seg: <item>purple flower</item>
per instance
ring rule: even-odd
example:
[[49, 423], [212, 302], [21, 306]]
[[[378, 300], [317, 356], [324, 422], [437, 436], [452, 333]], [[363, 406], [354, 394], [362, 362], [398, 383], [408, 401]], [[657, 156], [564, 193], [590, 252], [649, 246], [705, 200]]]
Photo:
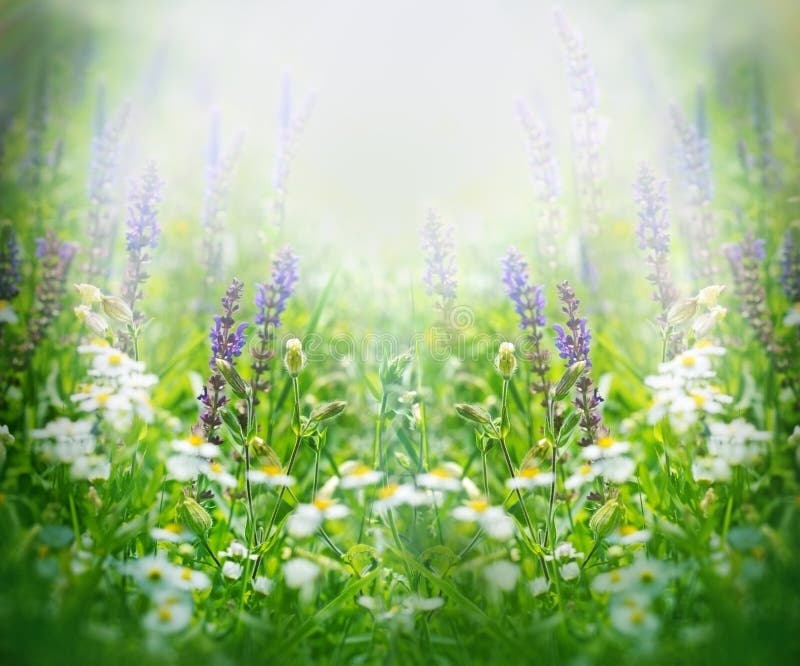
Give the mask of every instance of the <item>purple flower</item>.
[[775, 337], [766, 295], [761, 276], [763, 262], [765, 258], [765, 247], [763, 239], [756, 238], [749, 230], [741, 242], [729, 244], [723, 250], [729, 262], [733, 276], [737, 295], [741, 303], [741, 312], [744, 318], [751, 326], [758, 340], [769, 353], [779, 355], [782, 350]]
[[427, 293], [432, 296], [438, 297], [435, 307], [440, 310], [446, 323], [448, 323], [450, 311], [454, 304], [457, 292], [455, 245], [452, 227], [445, 227], [438, 218], [433, 211], [429, 211], [426, 222], [422, 229], [422, 248], [425, 253], [425, 270], [423, 278]]
[[19, 294], [20, 268], [19, 246], [16, 235], [10, 226], [6, 226], [1, 229], [2, 235], [0, 239], [0, 301], [9, 301]]
[[153, 248], [157, 246], [160, 229], [158, 222], [158, 206], [162, 199], [162, 193], [163, 183], [159, 177], [155, 164], [151, 162], [146, 166], [141, 178], [133, 183], [129, 199], [126, 240], [126, 250], [130, 253], [140, 253], [147, 248]]
[[791, 232], [787, 232], [784, 236], [781, 258], [781, 268], [780, 281], [787, 297], [792, 303], [796, 303], [800, 302], [800, 248], [796, 242]]
[[555, 343], [561, 357], [566, 360], [567, 368], [579, 361], [585, 361], [586, 365], [575, 385], [576, 395], [573, 403], [580, 413], [580, 426], [584, 433], [578, 444], [584, 447], [595, 443], [599, 437], [606, 433], [606, 429], [602, 424], [602, 419], [598, 408], [603, 401], [588, 373], [591, 366], [590, 353], [591, 334], [588, 328], [586, 319], [578, 316], [579, 301], [569, 283], [564, 281], [557, 287], [559, 298], [562, 303], [562, 310], [567, 316], [566, 328], [558, 325], [553, 327], [557, 335]]
[[126, 246], [128, 257], [125, 277], [122, 287], [122, 298], [130, 307], [134, 314], [134, 325], [141, 324], [143, 316], [135, 310], [136, 302], [143, 297], [142, 286], [149, 276], [145, 269], [146, 264], [151, 260], [150, 250], [157, 246], [160, 230], [158, 223], [158, 206], [161, 201], [163, 184], [154, 165], [151, 161], [146, 167], [140, 179], [133, 182], [129, 200], [127, 221]]
[[236, 326], [234, 315], [238, 312], [244, 284], [235, 277], [221, 300], [222, 308], [222, 315], [214, 317], [214, 324], [210, 332], [212, 355], [209, 364], [212, 370], [211, 376], [198, 397], [202, 407], [198, 426], [207, 441], [219, 445], [223, 442], [217, 431], [221, 423], [221, 409], [229, 402], [224, 393], [225, 381], [216, 367], [216, 359], [221, 358], [233, 364], [235, 358], [241, 355], [245, 342], [244, 332], [248, 324], [242, 323]]
[[708, 143], [706, 137], [675, 107], [671, 107], [673, 124], [678, 135], [682, 150], [684, 173], [687, 182], [690, 207], [690, 216], [686, 231], [689, 241], [693, 274], [698, 287], [703, 287], [713, 282], [715, 277], [719, 271], [714, 261], [714, 253], [712, 249], [716, 234], [712, 212], [710, 205], [714, 194]]
[[562, 305], [562, 310], [568, 317], [565, 328], [559, 325], [552, 326], [556, 333], [555, 344], [559, 352], [559, 356], [567, 361], [567, 367], [579, 361], [585, 361], [587, 369], [591, 367], [590, 350], [591, 334], [587, 327], [586, 318], [577, 316], [580, 301], [576, 298], [575, 293], [567, 281], [563, 281], [557, 288]]
[[537, 378], [531, 385], [532, 392], [541, 392], [546, 396], [549, 389], [549, 352], [541, 349], [542, 329], [546, 324], [544, 309], [546, 304], [542, 285], [530, 284], [528, 263], [517, 249], [511, 247], [502, 261], [503, 271], [502, 280], [520, 318], [520, 328], [527, 332], [527, 336], [532, 348], [526, 355]]
[[282, 314], [298, 280], [298, 257], [286, 246], [276, 256], [272, 265], [271, 281], [267, 283], [258, 283], [254, 300], [257, 311], [255, 321], [260, 328], [257, 332], [259, 344], [251, 350], [253, 361], [251, 365], [254, 373], [252, 384], [255, 391], [269, 391], [271, 384], [265, 377], [269, 372], [274, 354], [272, 347], [274, 329], [280, 327]]
[[204, 193], [201, 214], [201, 224], [203, 229], [202, 254], [202, 261], [205, 271], [204, 287], [206, 295], [211, 287], [221, 281], [224, 267], [223, 260], [222, 241], [224, 229], [224, 213], [226, 208], [231, 179], [235, 171], [241, 149], [243, 136], [240, 132], [235, 135], [229, 147], [223, 152], [221, 139], [219, 114], [215, 111], [212, 115], [211, 125], [206, 153]]
[[602, 133], [600, 119], [598, 113], [598, 95], [595, 72], [584, 43], [582, 34], [571, 25], [566, 16], [556, 8], [554, 15], [556, 29], [563, 46], [572, 107], [572, 134], [574, 149], [575, 172], [583, 216], [583, 222], [581, 243], [586, 244], [583, 236], [596, 234], [598, 230], [598, 219], [602, 208], [600, 175], [601, 171], [600, 149], [602, 142]]
[[36, 286], [35, 297], [28, 322], [27, 336], [18, 349], [12, 360], [12, 365], [16, 371], [25, 368], [36, 349], [45, 338], [50, 327], [62, 310], [69, 270], [78, 247], [73, 243], [60, 241], [53, 231], [48, 231], [45, 237], [36, 239], [36, 256], [38, 260], [38, 281]]
[[122, 137], [127, 125], [130, 107], [125, 105], [114, 122], [107, 122], [103, 119], [96, 129], [92, 142], [92, 152], [89, 176], [89, 206], [87, 232], [88, 242], [86, 247], [88, 255], [85, 267], [86, 275], [86, 282], [103, 287], [103, 278], [107, 278], [110, 270], [115, 228], [114, 198], [113, 194]]
[[666, 181], [656, 181], [653, 171], [643, 163], [635, 185], [635, 196], [639, 209], [638, 213], [639, 223], [636, 231], [640, 249], [645, 251], [650, 273], [647, 277], [654, 287], [653, 298], [662, 306], [662, 317], [677, 297], [677, 293], [672, 283], [669, 267], [670, 240], [667, 213]]
[[209, 337], [211, 343], [212, 355], [210, 361], [210, 367], [215, 370], [215, 359], [220, 358], [234, 364], [236, 357], [240, 356], [246, 341], [243, 335], [248, 323], [242, 323], [235, 327], [234, 315], [238, 312], [244, 285], [240, 280], [234, 278], [221, 301], [223, 314], [214, 317], [214, 325], [211, 329]]
[[521, 99], [517, 104], [518, 115], [526, 134], [530, 166], [534, 184], [534, 192], [538, 202], [537, 244], [538, 262], [546, 270], [555, 271], [558, 266], [559, 248], [557, 242], [562, 232], [562, 212], [559, 202], [561, 195], [561, 184], [558, 165], [552, 143], [550, 130], [545, 123], [536, 117]]
[[271, 283], [258, 283], [256, 295], [254, 300], [257, 311], [255, 322], [258, 326], [270, 325], [276, 328], [280, 326], [280, 317], [286, 307], [287, 302], [293, 291], [298, 278], [298, 258], [289, 247], [284, 247], [277, 255], [273, 263]]

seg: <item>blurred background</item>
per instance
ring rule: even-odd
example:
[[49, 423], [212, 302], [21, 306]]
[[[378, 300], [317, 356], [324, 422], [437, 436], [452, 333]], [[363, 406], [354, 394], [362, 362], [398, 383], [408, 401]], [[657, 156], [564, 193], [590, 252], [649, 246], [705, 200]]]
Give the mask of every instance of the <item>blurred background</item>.
[[[228, 265], [259, 260], [251, 239], [293, 243], [314, 267], [349, 266], [378, 281], [404, 280], [408, 262], [418, 253], [420, 226], [429, 205], [455, 226], [462, 264], [492, 266], [509, 242], [532, 253], [536, 207], [523, 131], [514, 106], [521, 99], [552, 129], [568, 221], [575, 216], [569, 96], [563, 47], [555, 29], [551, 2], [504, 0], [496, 2], [343, 0], [335, 3], [300, 1], [117, 0], [113, 2], [79, 0], [3, 1], [0, 27], [2, 63], [0, 114], [5, 125], [25, 120], [46, 77], [50, 144], [63, 141], [63, 174], [76, 183], [87, 173], [93, 124], [101, 113], [111, 118], [129, 100], [132, 117], [121, 148], [121, 185], [152, 158], [166, 179], [164, 228], [190, 237], [197, 232], [211, 124], [216, 122], [223, 152], [243, 133], [241, 156], [233, 181], [227, 223], [233, 239], [226, 246]], [[676, 143], [668, 112], [674, 102], [692, 119], [702, 99], [714, 141], [713, 168], [722, 176], [737, 169], [737, 135], [747, 136], [753, 122], [746, 95], [733, 94], [750, 86], [753, 66], [763, 70], [778, 136], [798, 121], [800, 98], [794, 63], [800, 24], [800, 4], [790, 0], [604, 2], [572, 0], [559, 5], [581, 35], [597, 76], [598, 110], [606, 134], [601, 153], [605, 224], [618, 230], [621, 256], [634, 249], [635, 212], [631, 189], [639, 161], [646, 160], [675, 187]], [[270, 213], [276, 194], [276, 160], [285, 166], [285, 219], [279, 241], [271, 230]], [[281, 147], [281, 125], [304, 121], [285, 151]], [[63, 212], [80, 227], [82, 192], [70, 191], [76, 206]], [[717, 204], [734, 208], [737, 194], [718, 190]], [[776, 142], [780, 151], [793, 155], [792, 141]], [[719, 112], [726, 116], [724, 125], [713, 123]], [[165, 250], [172, 261], [187, 259]]]

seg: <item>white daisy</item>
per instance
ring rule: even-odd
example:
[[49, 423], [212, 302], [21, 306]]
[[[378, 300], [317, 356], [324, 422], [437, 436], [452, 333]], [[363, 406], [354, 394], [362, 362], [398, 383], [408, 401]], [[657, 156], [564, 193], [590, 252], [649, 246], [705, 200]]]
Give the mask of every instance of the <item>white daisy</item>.
[[461, 490], [461, 484], [462, 468], [456, 464], [452, 463], [446, 463], [443, 465], [435, 468], [426, 473], [422, 474], [416, 476], [416, 482], [418, 486], [433, 490], [456, 492]]
[[450, 514], [457, 520], [465, 522], [477, 522], [490, 538], [499, 541], [507, 541], [515, 534], [515, 525], [513, 520], [502, 507], [489, 505], [487, 501], [478, 499], [469, 501], [463, 505], [455, 507]]
[[306, 538], [314, 534], [326, 519], [340, 519], [346, 517], [350, 512], [349, 508], [342, 504], [336, 503], [331, 499], [319, 498], [310, 504], [299, 504], [294, 510], [287, 520], [287, 530], [290, 535], [296, 538]]
[[375, 470], [368, 466], [352, 461], [348, 461], [339, 466], [339, 470], [342, 475], [340, 485], [342, 489], [354, 489], [376, 484], [380, 482], [382, 478], [382, 472]]
[[555, 478], [552, 472], [544, 472], [539, 468], [535, 466], [529, 466], [520, 470], [516, 476], [507, 480], [505, 485], [510, 489], [523, 489], [530, 490], [537, 487], [550, 486]]
[[266, 464], [249, 471], [249, 480], [255, 484], [263, 484], [271, 487], [282, 486], [289, 486], [295, 484], [295, 478], [289, 475], [284, 474], [280, 466], [273, 464]]
[[288, 588], [299, 589], [311, 584], [319, 575], [321, 570], [318, 564], [304, 558], [294, 558], [287, 561], [283, 566], [283, 573], [285, 582]]
[[484, 577], [490, 585], [498, 590], [506, 592], [513, 590], [516, 585], [520, 575], [521, 569], [519, 565], [506, 560], [499, 560], [484, 567], [482, 572]]

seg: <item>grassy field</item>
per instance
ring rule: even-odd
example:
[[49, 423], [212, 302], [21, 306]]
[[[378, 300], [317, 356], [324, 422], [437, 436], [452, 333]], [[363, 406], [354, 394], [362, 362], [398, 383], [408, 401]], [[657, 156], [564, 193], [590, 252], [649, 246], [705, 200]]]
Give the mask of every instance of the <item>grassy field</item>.
[[[789, 55], [800, 24], [793, 6], [779, 2], [732, 8], [727, 24], [708, 34], [723, 3], [706, 3], [693, 17], [670, 3], [607, 3], [608, 15], [590, 2], [543, 10], [529, 34], [514, 23], [540, 8], [419, 10], [419, 15], [349, 3], [296, 25], [296, 7], [206, 4], [0, 2], [0, 661], [4, 664], [322, 663], [327, 664], [771, 664], [800, 657], [800, 375], [800, 172], [796, 73]], [[275, 63], [292, 55], [321, 78], [316, 94]], [[471, 26], [479, 14], [495, 40], [472, 60]], [[384, 20], [410, 40], [408, 53], [382, 47]], [[503, 64], [530, 40], [542, 60]], [[448, 35], [455, 59], [466, 58], [475, 81], [447, 60]], [[533, 94], [517, 72], [534, 72], [544, 63]], [[377, 87], [359, 92], [355, 72]]]

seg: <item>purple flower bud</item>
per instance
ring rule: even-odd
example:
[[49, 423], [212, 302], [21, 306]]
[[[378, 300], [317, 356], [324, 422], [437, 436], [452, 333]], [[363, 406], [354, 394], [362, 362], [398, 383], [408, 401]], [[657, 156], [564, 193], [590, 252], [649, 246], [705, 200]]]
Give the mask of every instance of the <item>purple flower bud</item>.
[[422, 229], [422, 248], [425, 254], [425, 269], [423, 280], [428, 294], [438, 298], [435, 307], [440, 310], [447, 325], [450, 311], [454, 304], [457, 292], [456, 261], [454, 236], [452, 227], [445, 227], [431, 209], [428, 213], [426, 222]]

